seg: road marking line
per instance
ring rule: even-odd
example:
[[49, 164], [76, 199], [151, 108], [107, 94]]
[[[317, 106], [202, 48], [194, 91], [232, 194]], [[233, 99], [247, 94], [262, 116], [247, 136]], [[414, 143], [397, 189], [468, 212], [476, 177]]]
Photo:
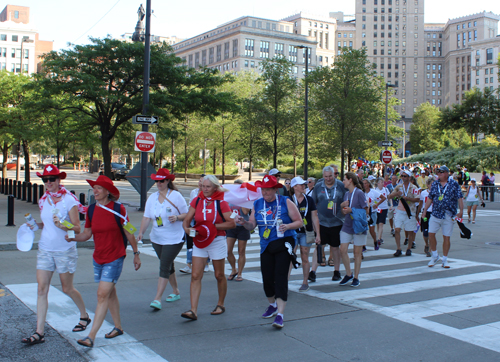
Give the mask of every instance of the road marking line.
[[[166, 362], [166, 360], [125, 332], [120, 338], [108, 339], [104, 338], [104, 334], [111, 330], [114, 326], [105, 320], [95, 341], [94, 348], [87, 348], [77, 344], [77, 339], [82, 338], [87, 334], [79, 333], [75, 333], [71, 331], [74, 325], [71, 321], [80, 319], [77, 307], [70, 298], [53, 286], [49, 290], [49, 306], [46, 321], [50, 325], [55, 329], [77, 349], [85, 352], [92, 361], [102, 362], [109, 361], [134, 361], [144, 360], [158, 362]], [[7, 285], [6, 287], [29, 308], [36, 313], [37, 293], [37, 283]], [[94, 319], [94, 314], [87, 310], [91, 319]]]

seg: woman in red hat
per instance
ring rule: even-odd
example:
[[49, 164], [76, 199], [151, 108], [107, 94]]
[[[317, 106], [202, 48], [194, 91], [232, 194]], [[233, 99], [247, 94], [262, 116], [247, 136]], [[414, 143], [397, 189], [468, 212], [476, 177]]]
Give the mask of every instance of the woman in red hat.
[[[231, 216], [231, 210], [228, 203], [224, 199], [224, 194], [226, 190], [221, 187], [218, 179], [213, 175], [208, 175], [203, 178], [202, 189], [197, 198], [192, 201], [187, 215], [182, 222], [185, 232], [193, 237], [194, 244], [193, 248], [192, 273], [190, 291], [191, 310], [180, 314], [184, 318], [196, 320], [199, 299], [201, 291], [201, 282], [207, 258], [211, 259], [213, 264], [215, 277], [217, 280], [219, 299], [215, 309], [210, 313], [216, 316], [225, 312], [224, 302], [227, 291], [227, 282], [224, 269], [227, 255], [226, 230], [236, 227], [234, 220]], [[195, 227], [190, 229], [190, 221], [195, 218]]]
[[277, 328], [283, 328], [283, 316], [288, 294], [288, 274], [291, 260], [290, 254], [295, 243], [294, 239], [296, 234], [295, 230], [303, 226], [303, 222], [299, 211], [295, 205], [288, 197], [277, 194], [277, 190], [283, 186], [274, 177], [269, 175], [264, 177], [262, 182], [258, 181], [254, 184], [261, 189], [263, 197], [255, 201], [249, 221], [245, 221], [242, 217], [236, 216], [236, 222], [249, 230], [253, 230], [257, 226], [259, 227], [261, 268], [264, 290], [270, 304], [262, 316], [264, 318], [270, 318], [276, 315], [273, 326]]
[[67, 242], [74, 241], [82, 242], [88, 240], [93, 236], [95, 248], [93, 255], [94, 279], [99, 284], [97, 292], [98, 302], [91, 331], [87, 337], [77, 341], [77, 343], [86, 347], [93, 347], [95, 338], [109, 309], [114, 323], [114, 329], [104, 336], [108, 338], [113, 338], [123, 334], [119, 310], [119, 303], [115, 286], [121, 273], [126, 253], [127, 240], [133, 249], [134, 255], [133, 263], [136, 271], [141, 265], [137, 243], [130, 225], [125, 207], [117, 201], [119, 197], [119, 191], [107, 176], [101, 175], [96, 181], [87, 180], [93, 190], [96, 203], [89, 206], [84, 231], [72, 239], [66, 237]]
[[84, 331], [91, 321], [86, 311], [85, 305], [81, 295], [73, 285], [73, 279], [77, 264], [78, 255], [75, 242], [67, 243], [64, 237], [69, 229], [65, 225], [70, 226], [75, 233], [80, 232], [79, 211], [85, 214], [85, 210], [76, 197], [60, 184], [61, 180], [66, 178], [66, 172], [60, 172], [55, 165], [47, 164], [42, 173], [36, 173], [42, 180], [45, 185], [46, 193], [39, 199], [41, 222], [34, 225], [27, 225], [33, 230], [42, 229], [41, 237], [38, 245], [36, 274], [38, 286], [37, 309], [37, 327], [35, 333], [31, 336], [23, 339], [22, 342], [31, 345], [45, 342], [44, 335], [45, 318], [48, 310], [48, 295], [51, 279], [56, 269], [59, 274], [63, 291], [74, 301], [80, 312], [80, 322], [74, 327], [73, 332]]
[[142, 220], [138, 236], [138, 240], [142, 240], [143, 235], [152, 220], [153, 224], [150, 234], [150, 238], [154, 249], [160, 261], [160, 267], [157, 291], [155, 298], [151, 303], [149, 307], [159, 310], [162, 308], [161, 302], [162, 296], [169, 281], [174, 292], [166, 298], [166, 302], [173, 302], [180, 299], [180, 295], [175, 274], [174, 261], [177, 256], [183, 247], [185, 234], [182, 225], [182, 221], [185, 217], [188, 211], [186, 202], [184, 198], [174, 185], [175, 175], [171, 174], [168, 169], [160, 168], [156, 174], [151, 174], [151, 179], [155, 180], [158, 190], [149, 197], [145, 206], [144, 216]]

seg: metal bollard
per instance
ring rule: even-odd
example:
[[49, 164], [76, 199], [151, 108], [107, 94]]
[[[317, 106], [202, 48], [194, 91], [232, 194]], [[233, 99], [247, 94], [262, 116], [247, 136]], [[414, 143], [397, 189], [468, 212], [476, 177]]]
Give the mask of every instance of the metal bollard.
[[8, 195], [12, 195], [13, 193], [12, 186], [13, 180], [11, 179], [9, 179]]
[[8, 188], [8, 179], [6, 178], [5, 177], [2, 181], [2, 192], [3, 194], [7, 194]]
[[494, 195], [496, 191], [496, 187], [494, 186], [490, 186], [490, 201], [493, 202], [495, 201], [495, 195]]
[[31, 182], [28, 182], [27, 185], [27, 200], [25, 200], [29, 203], [32, 202], [32, 186]]
[[[42, 184], [43, 185], [39, 185], [39, 197], [40, 199], [43, 195], [45, 191], [44, 189], [44, 185]], [[38, 203], [38, 198], [37, 201]]]
[[12, 193], [9, 195], [13, 195], [16, 199], [17, 195], [17, 181], [13, 180], [12, 185]]
[[0, 193], [2, 193], [3, 195], [4, 191], [4, 178], [0, 178]]
[[15, 226], [14, 221], [14, 196], [10, 195], [8, 197], [8, 224], [5, 226]]
[[[85, 193], [80, 193], [79, 198], [81, 204], [85, 206]], [[81, 221], [85, 220], [85, 214], [80, 213], [80, 219]]]
[[25, 180], [22, 184], [22, 201], [26, 201], [27, 193], [27, 183]]
[[35, 182], [32, 187], [33, 189], [33, 198], [32, 203], [34, 204], [38, 204], [38, 186]]
[[22, 196], [22, 183], [23, 182], [19, 181], [17, 183], [17, 199], [20, 200], [21, 200]]

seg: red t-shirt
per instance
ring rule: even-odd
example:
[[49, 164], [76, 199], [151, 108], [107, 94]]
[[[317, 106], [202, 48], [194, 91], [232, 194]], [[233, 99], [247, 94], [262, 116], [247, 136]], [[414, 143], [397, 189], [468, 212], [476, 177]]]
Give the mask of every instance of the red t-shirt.
[[[222, 213], [231, 212], [231, 209], [226, 201], [214, 201], [206, 204], [206, 220], [213, 222], [215, 216], [215, 224], [219, 224], [224, 222], [221, 216], [217, 211], [216, 202], [220, 202], [220, 205]], [[196, 204], [198, 198], [196, 198], [191, 201], [190, 206], [195, 208], [195, 225], [205, 220], [203, 211], [204, 203], [202, 199], [199, 199], [197, 207]], [[217, 230], [217, 236], [225, 236], [226, 232], [223, 230]]]
[[[91, 228], [93, 236], [95, 247], [93, 255], [94, 260], [99, 264], [103, 264], [110, 263], [126, 255], [126, 250], [124, 244], [122, 235], [114, 214], [96, 205], [93, 214], [91, 223], [87, 213], [85, 228]], [[120, 213], [124, 216], [126, 215], [126, 211], [124, 205], [120, 205]], [[113, 211], [114, 202], [112, 201], [105, 206]], [[119, 220], [123, 223], [123, 218]]]

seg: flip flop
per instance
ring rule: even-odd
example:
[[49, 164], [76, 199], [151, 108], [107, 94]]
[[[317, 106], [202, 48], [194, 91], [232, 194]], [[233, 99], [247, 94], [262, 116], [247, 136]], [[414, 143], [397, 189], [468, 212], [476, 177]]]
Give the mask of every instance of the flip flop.
[[[224, 313], [225, 311], [225, 307], [220, 305], [217, 305], [213, 311], [212, 310], [211, 315], [219, 315]], [[222, 310], [220, 311], [222, 312], [217, 312], [218, 309]]]
[[244, 280], [241, 276], [237, 276], [235, 279], [236, 282], [240, 282]]
[[230, 275], [227, 280], [230, 281], [231, 281], [236, 277], [238, 273], [233, 273], [235, 274], [230, 274]]
[[197, 321], [197, 315], [196, 317], [195, 313], [191, 310], [188, 311], [181, 314], [181, 317], [195, 321], [196, 319]]
[[[89, 348], [93, 348], [94, 344], [93, 340], [89, 337], [88, 336], [80, 340], [77, 340], [77, 342], [78, 344]], [[90, 343], [86, 343], [87, 339], [89, 342]]]
[[114, 338], [116, 337], [124, 334], [123, 330], [118, 329], [117, 327], [114, 327], [112, 331], [106, 334], [105, 333], [105, 338], [109, 339]]
[[166, 302], [173, 302], [178, 300], [182, 298], [181, 297], [179, 294], [172, 294], [174, 293], [170, 294], [166, 299]]

